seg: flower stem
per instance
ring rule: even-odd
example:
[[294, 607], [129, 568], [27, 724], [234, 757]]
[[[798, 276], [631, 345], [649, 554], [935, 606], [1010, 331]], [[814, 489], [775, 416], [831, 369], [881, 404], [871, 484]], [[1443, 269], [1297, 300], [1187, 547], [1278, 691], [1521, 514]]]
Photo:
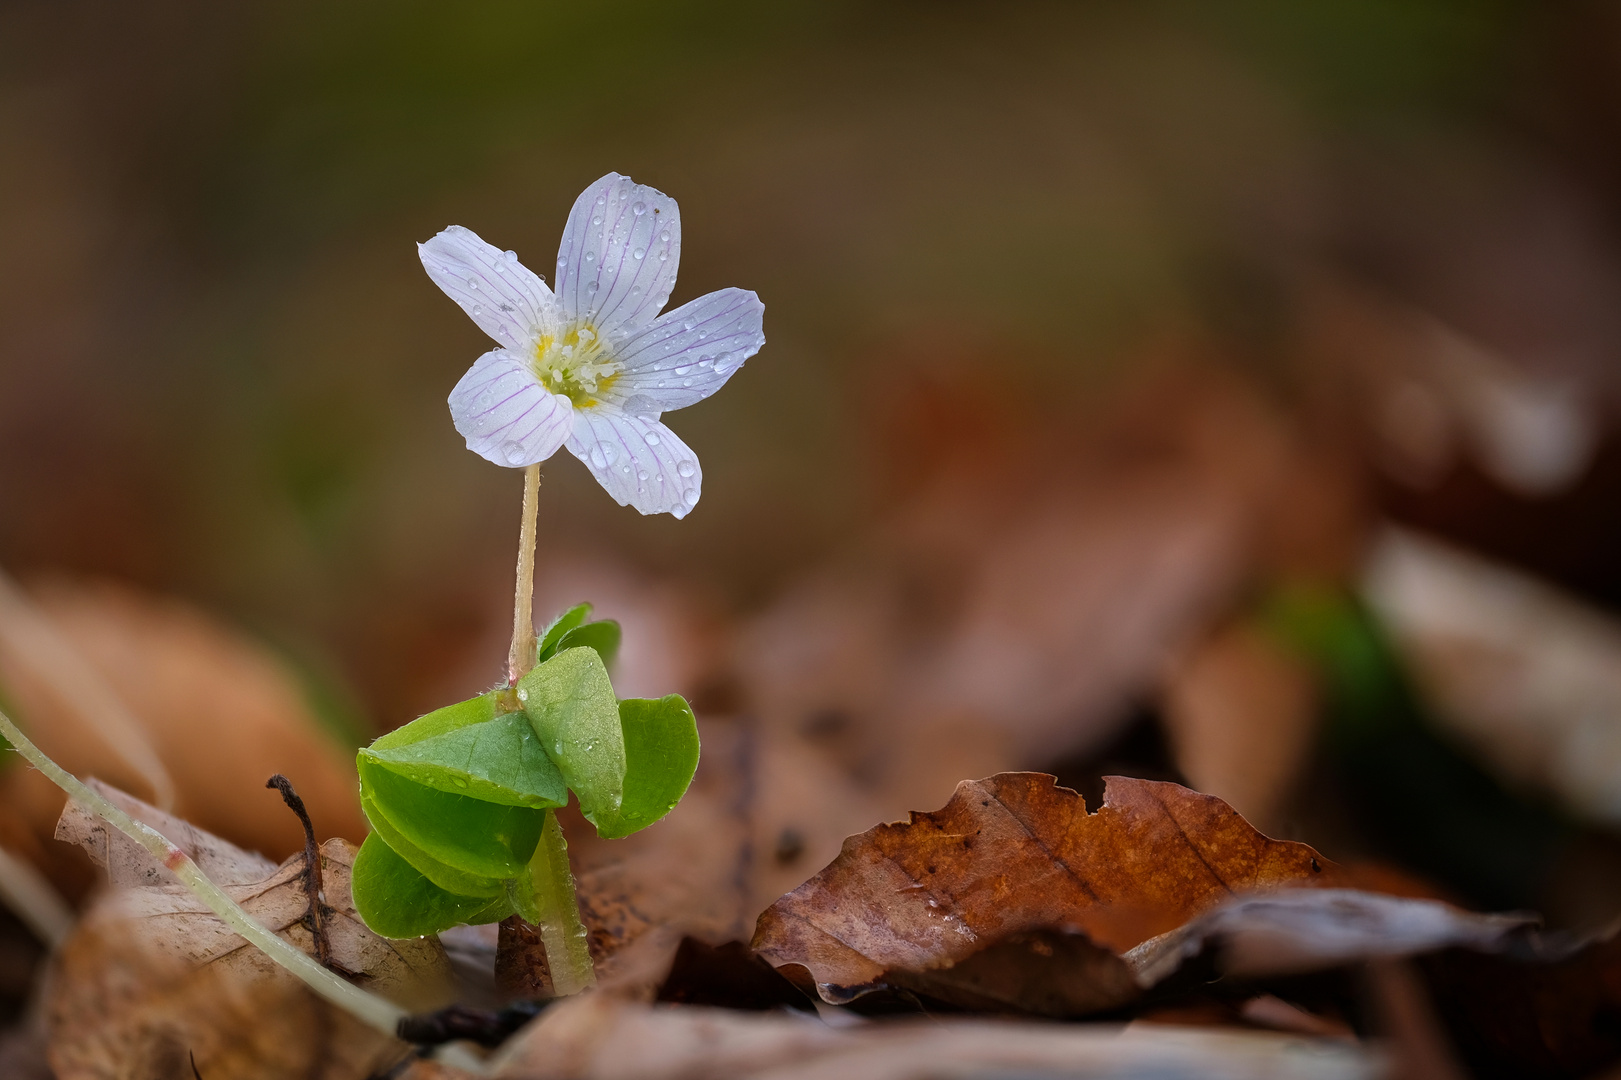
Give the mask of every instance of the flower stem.
[[519, 551], [516, 580], [513, 635], [508, 662], [508, 684], [513, 687], [535, 664], [537, 644], [532, 611], [534, 578], [534, 562], [540, 474], [540, 464], [532, 464], [525, 468]]
[[264, 952], [269, 958], [298, 977], [316, 993], [387, 1036], [394, 1036], [399, 1021], [408, 1014], [397, 1005], [348, 983], [254, 919], [219, 886], [207, 878], [193, 860], [154, 829], [134, 819], [55, 763], [27, 738], [5, 714], [0, 711], [0, 732], [25, 758], [73, 798], [144, 847], [232, 930]]
[[537, 869], [535, 899], [540, 918], [536, 925], [546, 952], [555, 991], [560, 996], [567, 996], [594, 986], [596, 981], [588, 946], [587, 930], [581, 917], [563, 834], [555, 813], [548, 812], [534, 860]]

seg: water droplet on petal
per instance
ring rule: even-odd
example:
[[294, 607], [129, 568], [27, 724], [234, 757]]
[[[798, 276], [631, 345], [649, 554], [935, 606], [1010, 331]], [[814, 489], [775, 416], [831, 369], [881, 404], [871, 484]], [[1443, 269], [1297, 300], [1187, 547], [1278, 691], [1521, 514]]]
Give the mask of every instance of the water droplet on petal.
[[658, 235], [661, 242], [668, 242], [670, 239], [670, 233], [668, 229], [665, 229]]
[[660, 252], [659, 257], [658, 256], [660, 262], [666, 261], [668, 257], [668, 252]]
[[608, 463], [600, 444], [591, 449], [589, 454], [590, 460], [593, 466], [599, 469], [606, 467]]
[[606, 201], [606, 196], [598, 194], [595, 201], [597, 205], [604, 205]]
[[[638, 470], [638, 479], [645, 482], [649, 477], [650, 474], [644, 470]], [[639, 484], [638, 490], [642, 490]]]
[[644, 215], [647, 209], [646, 204], [643, 202], [639, 201], [632, 206], [634, 215], [640, 216]]
[[467, 280], [467, 285], [469, 289], [476, 290], [480, 287], [477, 279], [470, 276]]
[[689, 318], [683, 322], [683, 329], [687, 331], [693, 330], [695, 326], [695, 321]]
[[658, 445], [660, 441], [658, 434], [656, 432], [648, 431], [645, 436], [646, 442], [650, 445]]
[[589, 251], [585, 253], [584, 259], [587, 263], [594, 262], [596, 257], [594, 252]]
[[598, 225], [602, 224], [603, 220], [602, 215], [594, 215], [590, 222], [594, 225]]
[[599, 291], [599, 283], [594, 280], [588, 283], [586, 287], [588, 294], [594, 294]]
[[637, 260], [642, 260], [645, 256], [645, 248], [638, 247], [633, 252], [633, 257]]
[[599, 443], [598, 446], [604, 457], [604, 464], [611, 464], [617, 459], [617, 452], [613, 445], [609, 443]]
[[691, 365], [682, 365], [673, 369], [675, 374], [679, 376], [683, 376], [687, 374], [691, 371]]
[[677, 472], [684, 478], [693, 476], [695, 471], [693, 463], [689, 461], [680, 461], [677, 467]]
[[700, 496], [699, 491], [695, 489], [690, 489], [684, 494], [683, 499], [688, 506], [695, 506], [699, 500]]
[[516, 264], [519, 258], [514, 250], [509, 249], [504, 252], [504, 257], [507, 263], [512, 264]]

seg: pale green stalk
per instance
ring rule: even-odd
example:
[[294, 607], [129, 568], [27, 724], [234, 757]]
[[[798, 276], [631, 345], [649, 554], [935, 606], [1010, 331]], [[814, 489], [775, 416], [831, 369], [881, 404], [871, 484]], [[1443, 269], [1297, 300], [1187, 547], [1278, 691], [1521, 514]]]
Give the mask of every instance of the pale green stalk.
[[535, 666], [537, 645], [532, 608], [534, 584], [534, 558], [538, 512], [540, 465], [534, 464], [525, 468], [520, 537], [520, 547], [516, 577], [513, 636], [508, 661], [508, 686], [516, 686], [520, 678]]
[[547, 956], [555, 991], [560, 997], [576, 993], [596, 985], [594, 968], [588, 947], [587, 930], [580, 915], [564, 837], [555, 813], [548, 812], [533, 864], [537, 870], [535, 896], [539, 917], [537, 925]]
[[268, 957], [298, 977], [316, 993], [387, 1036], [396, 1036], [398, 1022], [408, 1014], [403, 1008], [352, 985], [258, 922], [216, 884], [207, 878], [188, 855], [149, 826], [133, 818], [55, 763], [27, 738], [5, 714], [0, 711], [0, 732], [24, 757], [74, 799], [147, 849], [232, 930], [264, 952]]

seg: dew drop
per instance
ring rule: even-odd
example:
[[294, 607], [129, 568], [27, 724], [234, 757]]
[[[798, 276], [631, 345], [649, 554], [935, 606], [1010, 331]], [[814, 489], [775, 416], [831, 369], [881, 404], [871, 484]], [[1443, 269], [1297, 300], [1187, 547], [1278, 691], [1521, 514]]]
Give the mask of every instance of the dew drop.
[[691, 319], [688, 319], [683, 322], [683, 329], [687, 331], [693, 330], [695, 326], [695, 321]]
[[595, 253], [589, 251], [585, 253], [584, 259], [587, 263], [594, 262], [596, 257]]
[[677, 471], [681, 477], [690, 477], [694, 475], [695, 469], [693, 463], [689, 461], [681, 461], [677, 467]]
[[514, 250], [509, 249], [504, 252], [504, 258], [508, 264], [516, 264], [519, 258]]
[[650, 445], [658, 445], [660, 441], [658, 434], [656, 432], [648, 431], [645, 436], [646, 442]]
[[[644, 470], [638, 470], [638, 479], [641, 481], [646, 481], [649, 477], [650, 474]], [[642, 490], [639, 484], [638, 490]]]
[[668, 242], [670, 239], [670, 233], [668, 229], [665, 229], [658, 235], [661, 242]]
[[474, 304], [471, 308], [471, 314], [476, 317], [482, 315], [483, 311], [482, 305]]
[[588, 283], [586, 288], [588, 293], [593, 295], [599, 291], [599, 283], [594, 280]]
[[682, 387], [691, 387], [693, 384], [693, 380], [689, 379], [682, 380]]
[[606, 196], [599, 194], [596, 198], [595, 203], [600, 206], [604, 205], [606, 201]]
[[644, 248], [638, 247], [633, 251], [633, 257], [637, 260], [642, 260], [645, 256], [646, 253]]
[[602, 215], [594, 215], [590, 222], [594, 225], [598, 225], [602, 224], [603, 220]]
[[600, 469], [605, 467], [608, 463], [601, 447], [600, 444], [593, 447], [589, 454], [591, 462], [595, 467]]
[[616, 449], [610, 444], [604, 443], [600, 443], [596, 445], [604, 457], [604, 464], [613, 464], [617, 457]]
[[659, 257], [660, 262], [666, 261], [668, 258], [668, 252], [660, 252]]
[[673, 369], [675, 374], [678, 376], [683, 376], [688, 374], [692, 370], [691, 365], [682, 365]]
[[467, 285], [469, 289], [476, 290], [480, 287], [477, 279], [470, 276], [467, 280]]
[[689, 506], [695, 506], [699, 500], [700, 496], [698, 489], [689, 489], [683, 496], [684, 502]]
[[634, 286], [631, 291], [631, 295], [633, 298], [639, 296], [643, 289], [639, 286]]
[[647, 209], [646, 204], [643, 202], [639, 201], [632, 206], [634, 215], [640, 216], [644, 215]]

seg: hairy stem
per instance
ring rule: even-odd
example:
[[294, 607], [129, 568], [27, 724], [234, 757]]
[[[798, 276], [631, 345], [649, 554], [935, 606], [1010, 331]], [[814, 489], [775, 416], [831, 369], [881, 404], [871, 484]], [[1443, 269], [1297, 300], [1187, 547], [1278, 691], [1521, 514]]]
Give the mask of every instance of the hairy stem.
[[148, 850], [231, 929], [303, 981], [320, 996], [383, 1033], [394, 1037], [399, 1021], [409, 1014], [395, 1004], [350, 984], [254, 919], [219, 886], [207, 878], [191, 858], [150, 826], [137, 821], [55, 763], [32, 743], [4, 713], [0, 713], [0, 732], [32, 764], [73, 798]]
[[525, 468], [521, 527], [514, 609], [514, 628], [508, 663], [508, 684], [513, 687], [534, 666], [537, 646], [532, 610], [534, 579], [534, 562], [540, 474], [539, 463]]
[[594, 986], [596, 981], [588, 946], [587, 932], [580, 914], [563, 834], [555, 813], [548, 812], [538, 848], [534, 856], [535, 874], [535, 899], [539, 917], [536, 924], [545, 948], [555, 990], [560, 997], [573, 994]]

